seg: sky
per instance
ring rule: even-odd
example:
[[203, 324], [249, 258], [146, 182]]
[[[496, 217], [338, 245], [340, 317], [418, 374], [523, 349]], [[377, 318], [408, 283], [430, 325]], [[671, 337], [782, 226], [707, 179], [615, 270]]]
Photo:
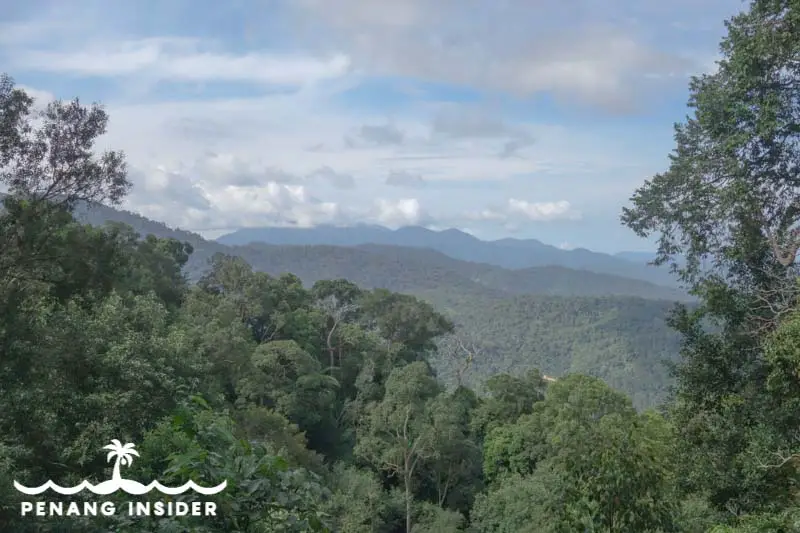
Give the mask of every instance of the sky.
[[673, 124], [685, 119], [689, 77], [714, 70], [725, 20], [746, 7], [740, 0], [305, 0], [70, 0], [0, 0], [0, 67], [43, 105], [54, 98], [103, 103], [110, 116], [109, 128], [96, 147], [126, 152], [133, 189], [123, 207], [148, 217], [213, 238], [240, 227], [333, 224], [421, 225], [437, 229], [456, 227], [482, 238], [533, 238], [565, 248], [583, 247], [598, 251], [647, 250], [653, 246], [619, 224], [620, 211], [643, 181], [666, 169], [673, 142]]

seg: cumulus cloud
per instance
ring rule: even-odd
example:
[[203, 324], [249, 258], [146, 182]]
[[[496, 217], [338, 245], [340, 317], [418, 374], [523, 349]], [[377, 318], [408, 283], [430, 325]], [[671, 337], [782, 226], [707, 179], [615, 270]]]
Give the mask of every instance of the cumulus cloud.
[[197, 179], [210, 186], [229, 185], [241, 187], [247, 187], [263, 185], [269, 182], [284, 184], [290, 184], [302, 182], [302, 178], [267, 163], [260, 158], [243, 157], [229, 152], [216, 152], [207, 150], [188, 163], [183, 162], [179, 165], [183, 172], [194, 175]]
[[577, 220], [581, 218], [581, 213], [573, 208], [569, 202], [565, 200], [550, 202], [531, 202], [510, 197], [505, 206], [498, 208], [489, 208], [467, 214], [468, 219], [512, 223], [519, 220], [538, 221]]
[[513, 198], [508, 200], [508, 212], [512, 214], [518, 214], [530, 220], [544, 220], [573, 219], [580, 218], [580, 214], [572, 209], [571, 205], [568, 201], [564, 200], [553, 202], [530, 202]]
[[48, 104], [56, 100], [56, 98], [54, 94], [48, 91], [35, 88], [23, 85], [18, 85], [18, 88], [24, 90], [28, 95], [34, 99], [34, 109], [41, 110], [46, 108]]
[[304, 185], [287, 185], [270, 182], [263, 186], [254, 188], [226, 187], [215, 201], [215, 207], [221, 212], [240, 219], [244, 218], [244, 224], [231, 224], [232, 226], [273, 225], [294, 225], [302, 227], [309, 227], [323, 223], [335, 223], [341, 216], [340, 207], [335, 202], [321, 201], [309, 194]]
[[426, 186], [426, 180], [419, 174], [406, 171], [391, 171], [386, 178], [385, 183], [387, 185], [395, 187], [401, 187], [416, 188]]
[[142, 204], [150, 204], [155, 202], [173, 207], [177, 206], [200, 210], [208, 210], [212, 206], [202, 188], [189, 176], [177, 170], [170, 170], [161, 165], [147, 170], [134, 169], [129, 173], [131, 180], [137, 184], [129, 197], [132, 202]]
[[311, 227], [319, 224], [351, 223], [354, 215], [334, 201], [324, 201], [311, 194], [301, 178], [278, 169], [264, 169], [256, 175], [248, 172], [220, 175], [226, 168], [235, 169], [247, 164], [240, 160], [215, 154], [210, 154], [187, 165], [177, 165], [174, 169], [161, 165], [153, 167], [133, 167], [128, 174], [134, 186], [124, 203], [125, 207], [171, 225], [193, 230], [234, 228], [250, 226], [294, 226]]
[[210, 228], [217, 229], [262, 226], [287, 226], [310, 227], [321, 224], [333, 224], [347, 221], [347, 217], [338, 204], [334, 202], [320, 200], [309, 194], [303, 185], [289, 185], [273, 182], [269, 182], [257, 187], [245, 187], [229, 186], [215, 190], [208, 209], [202, 210], [185, 209], [177, 211], [157, 213], [152, 205], [136, 204], [137, 196], [131, 198], [134, 207], [139, 207], [141, 211], [152, 216], [159, 215], [158, 219], [187, 228], [205, 229]]
[[[206, 175], [202, 178], [186, 168], [174, 169], [159, 166], [151, 168], [135, 168], [129, 173], [134, 186], [132, 193], [125, 200], [124, 207], [173, 226], [197, 231], [229, 229], [242, 227], [283, 226], [311, 227], [322, 224], [349, 225], [361, 222], [370, 222], [393, 227], [430, 224], [434, 219], [422, 206], [420, 200], [413, 198], [388, 199], [379, 198], [371, 202], [344, 205], [311, 193], [308, 179], [305, 183], [269, 181], [254, 183], [235, 184], [230, 181], [215, 181]], [[329, 168], [321, 168], [312, 178], [327, 181], [338, 173]]]
[[380, 199], [376, 200], [371, 216], [375, 221], [385, 226], [393, 228], [412, 225], [424, 225], [429, 224], [432, 220], [430, 216], [422, 207], [419, 201], [414, 198], [407, 198], [393, 201], [384, 199]]

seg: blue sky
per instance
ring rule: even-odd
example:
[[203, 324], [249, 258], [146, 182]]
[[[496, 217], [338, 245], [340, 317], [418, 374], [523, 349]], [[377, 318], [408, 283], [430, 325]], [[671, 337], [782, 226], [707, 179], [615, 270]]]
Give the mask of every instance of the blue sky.
[[105, 103], [112, 120], [98, 147], [125, 150], [134, 187], [125, 207], [152, 218], [212, 237], [242, 226], [375, 223], [393, 227], [414, 224], [465, 229], [482, 238], [534, 237], [550, 244], [603, 251], [642, 250], [651, 247], [617, 222], [621, 208], [643, 180], [665, 169], [672, 145], [672, 123], [684, 119], [689, 76], [713, 70], [725, 20], [746, 6], [738, 0], [616, 0], [610, 3], [593, 0], [234, 0], [43, 1], [5, 2], [0, 17], [0, 65], [43, 104], [53, 98], [74, 98]]

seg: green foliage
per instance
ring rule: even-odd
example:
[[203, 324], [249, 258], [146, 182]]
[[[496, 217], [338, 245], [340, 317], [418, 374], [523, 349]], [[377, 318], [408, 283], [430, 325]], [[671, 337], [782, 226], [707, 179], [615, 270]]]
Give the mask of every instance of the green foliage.
[[[664, 322], [674, 302], [691, 299], [679, 291], [632, 280], [555, 267], [544, 267], [513, 271], [455, 260], [431, 250], [382, 246], [357, 247], [256, 245], [231, 248], [190, 233], [170, 228], [137, 215], [95, 206], [83, 215], [87, 221], [100, 226], [108, 220], [122, 220], [143, 233], [189, 241], [195, 250], [185, 269], [194, 280], [208, 274], [207, 260], [215, 254], [238, 257], [258, 271], [277, 275], [291, 271], [308, 286], [321, 284], [312, 290], [316, 304], [329, 305], [328, 296], [335, 295], [341, 311], [357, 301], [354, 282], [365, 289], [377, 287], [414, 295], [428, 302], [468, 333], [478, 349], [471, 367], [464, 374], [462, 383], [478, 389], [495, 373], [516, 373], [537, 367], [550, 376], [572, 371], [596, 375], [632, 396], [637, 408], [653, 407], [666, 399], [672, 380], [662, 362], [677, 360], [680, 339]], [[458, 366], [446, 357], [432, 356], [431, 361], [440, 377], [450, 386], [458, 385]], [[337, 351], [330, 350], [327, 366], [339, 365]], [[332, 352], [336, 358], [333, 365], [329, 361]], [[340, 289], [325, 288], [340, 284]], [[344, 313], [359, 314], [352, 309]], [[347, 325], [340, 322], [336, 330]]]
[[[712, 531], [796, 531], [798, 526], [789, 518], [797, 504], [797, 473], [795, 463], [798, 417], [796, 310], [798, 291], [796, 258], [800, 242], [797, 194], [798, 126], [800, 115], [797, 92], [800, 69], [800, 4], [793, 0], [753, 0], [748, 9], [728, 21], [717, 72], [692, 79], [689, 104], [694, 114], [676, 128], [676, 145], [668, 171], [649, 180], [632, 196], [633, 206], [623, 212], [623, 222], [642, 236], [659, 236], [659, 262], [671, 262], [689, 288], [702, 299], [696, 311], [680, 310], [670, 321], [683, 337], [682, 362], [676, 369], [677, 386], [669, 414], [678, 432], [679, 481], [688, 498], [704, 499], [724, 524]], [[674, 260], [678, 253], [687, 259], [683, 266]]]
[[[129, 186], [121, 153], [92, 154], [94, 139], [105, 131], [107, 117], [101, 108], [57, 101], [35, 116], [31, 99], [6, 77], [0, 78], [0, 179], [8, 188], [0, 218], [0, 531], [269, 533], [273, 531], [559, 533], [589, 532], [718, 533], [792, 532], [800, 529], [799, 507], [800, 318], [795, 257], [800, 244], [796, 195], [800, 4], [787, 0], [755, 0], [747, 11], [729, 21], [719, 71], [691, 82], [693, 117], [676, 128], [677, 147], [668, 169], [636, 192], [622, 220], [642, 236], [659, 235], [661, 262], [683, 253], [688, 261], [674, 264], [700, 303], [677, 309], [664, 327], [669, 302], [608, 296], [564, 298], [565, 287], [546, 289], [533, 271], [511, 273], [418, 250], [401, 263], [402, 250], [262, 247], [228, 248], [179, 232], [141, 236], [126, 225], [90, 226], [79, 221], [85, 200], [119, 201]], [[110, 468], [99, 449], [113, 438], [138, 445], [136, 461], [123, 463], [130, 478], [179, 486], [191, 478], [204, 485], [227, 481], [226, 489], [211, 498], [220, 512], [206, 517], [22, 517], [14, 480], [33, 486], [50, 479], [61, 485], [108, 480]], [[191, 492], [174, 497], [152, 492], [138, 499], [191, 502], [206, 499]], [[658, 364], [662, 358], [673, 361], [676, 387], [672, 398], [665, 395], [670, 379]], [[135, 496], [117, 492], [107, 498], [121, 506]], [[90, 494], [75, 494], [61, 502], [94, 502]], [[668, 398], [663, 410], [636, 411]], [[568, 273], [549, 278], [570, 286]], [[465, 386], [482, 384], [484, 395]]]
[[496, 427], [515, 422], [521, 415], [531, 413], [534, 405], [543, 399], [546, 383], [540, 373], [536, 370], [530, 370], [521, 377], [517, 377], [506, 374], [498, 374], [493, 376], [486, 382], [485, 387], [488, 396], [481, 404], [477, 406], [471, 422], [473, 430], [479, 435], [484, 435]]
[[386, 530], [389, 511], [388, 495], [384, 492], [380, 478], [373, 473], [349, 465], [338, 463], [331, 468], [330, 485], [332, 489], [332, 496], [325, 505], [327, 512], [333, 516], [337, 531], [344, 531], [356, 533], [379, 533]]
[[[147, 473], [156, 476], [168, 485], [179, 485], [185, 479], [226, 480], [228, 485], [225, 491], [213, 498], [218, 507], [218, 516], [213, 519], [203, 517], [193, 526], [205, 528], [210, 531], [236, 531], [262, 533], [277, 531], [327, 531], [324, 514], [316, 508], [327, 498], [327, 491], [313, 473], [292, 466], [283, 458], [275, 454], [269, 443], [253, 443], [236, 437], [235, 423], [225, 414], [206, 409], [183, 407], [170, 419], [157, 426], [145, 435], [140, 453], [153, 457], [169, 457], [163, 468], [152, 468]], [[151, 526], [134, 521], [130, 525], [141, 531]], [[209, 501], [198, 496], [190, 496], [185, 501]]]
[[558, 531], [555, 524], [551, 521], [543, 502], [548, 500], [549, 496], [543, 479], [534, 479], [529, 477], [513, 476], [504, 477], [503, 482], [489, 492], [478, 495], [472, 515], [473, 524], [478, 531], [489, 533], [546, 533]]
[[[478, 352], [465, 379], [465, 383], [477, 388], [485, 385], [483, 380], [499, 373], [517, 374], [536, 368], [550, 376], [558, 376], [570, 372], [590, 374], [600, 378], [631, 396], [637, 408], [651, 407], [665, 401], [672, 380], [665, 362], [676, 362], [681, 338], [666, 327], [665, 321], [675, 303], [616, 297], [580, 298], [565, 298], [542, 296], [521, 296], [510, 299], [479, 299], [438, 291], [431, 291], [422, 295], [443, 310], [473, 338], [477, 339]], [[450, 359], [437, 357], [434, 363], [443, 379], [453, 382], [454, 366]]]
[[445, 509], [431, 503], [423, 502], [418, 507], [416, 511], [415, 525], [411, 528], [412, 533], [456, 533], [464, 531], [465, 521], [464, 517], [458, 512]]
[[[517, 422], [494, 428], [485, 439], [484, 468], [489, 487], [488, 494], [476, 504], [481, 522], [490, 531], [505, 531], [508, 523], [503, 516], [509, 512], [512, 524], [525, 524], [543, 531], [577, 531], [586, 528], [595, 531], [672, 531], [675, 512], [671, 472], [670, 433], [663, 420], [653, 413], [637, 414], [625, 397], [593, 378], [573, 374], [551, 385], [544, 400], [534, 405], [531, 413], [521, 416]], [[536, 502], [528, 509], [523, 509], [517, 501], [518, 491]], [[511, 484], [516, 490], [507, 490]]]

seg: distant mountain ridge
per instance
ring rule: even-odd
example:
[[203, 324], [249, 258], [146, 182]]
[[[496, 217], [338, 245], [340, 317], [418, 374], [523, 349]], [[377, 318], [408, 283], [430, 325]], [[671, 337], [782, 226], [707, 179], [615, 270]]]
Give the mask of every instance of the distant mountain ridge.
[[648, 263], [652, 261], [656, 258], [656, 252], [645, 252], [623, 251], [613, 254], [615, 258], [616, 257], [638, 263]]
[[[489, 299], [528, 294], [556, 296], [631, 296], [653, 300], [692, 301], [680, 290], [638, 279], [581, 270], [555, 265], [508, 269], [485, 263], [461, 260], [431, 248], [376, 244], [349, 245], [335, 244], [272, 244], [226, 245], [180, 229], [174, 229], [136, 214], [103, 206], [84, 207], [75, 210], [76, 219], [94, 225], [100, 225], [109, 221], [124, 222], [140, 233], [173, 238], [190, 243], [195, 249], [187, 266], [187, 272], [195, 281], [206, 271], [208, 259], [216, 253], [241, 256], [257, 270], [276, 275], [290, 271], [309, 285], [320, 279], [346, 278], [367, 288], [379, 287], [401, 292], [416, 292], [437, 289], [456, 290]], [[392, 232], [386, 228], [374, 227], [377, 232]], [[459, 232], [470, 239], [475, 238]]]
[[508, 238], [492, 241], [484, 241], [456, 229], [437, 231], [417, 226], [402, 227], [396, 230], [374, 225], [358, 225], [349, 227], [321, 226], [310, 228], [279, 227], [247, 228], [238, 230], [215, 239], [221, 244], [239, 246], [257, 243], [280, 245], [311, 245], [356, 246], [368, 244], [387, 245], [433, 249], [455, 259], [498, 266], [507, 269], [523, 269], [533, 267], [557, 266], [644, 281], [673, 288], [679, 287], [675, 277], [665, 268], [659, 268], [646, 264], [656, 255], [636, 252], [622, 252], [616, 256], [580, 248], [567, 251], [534, 239], [518, 239]]

